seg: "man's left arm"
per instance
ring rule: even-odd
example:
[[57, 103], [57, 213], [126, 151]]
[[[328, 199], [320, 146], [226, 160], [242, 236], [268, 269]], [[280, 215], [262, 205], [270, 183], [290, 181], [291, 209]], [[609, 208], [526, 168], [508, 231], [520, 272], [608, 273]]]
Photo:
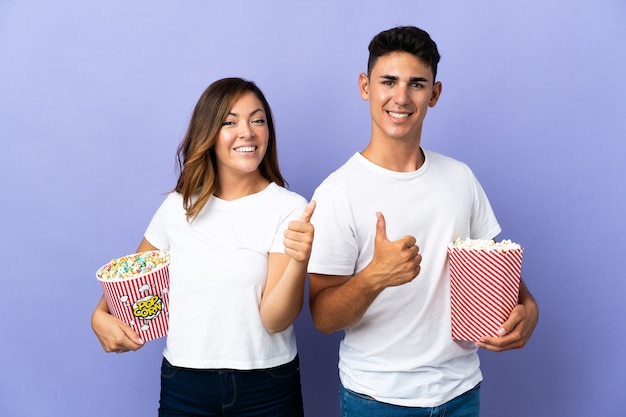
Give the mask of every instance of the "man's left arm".
[[488, 350], [499, 352], [503, 351], [523, 348], [530, 338], [535, 328], [538, 321], [538, 306], [534, 298], [526, 286], [523, 280], [521, 280], [518, 300], [518, 304], [513, 309], [509, 317], [503, 324], [499, 331], [500, 337], [483, 337], [480, 341], [475, 343], [477, 346]]

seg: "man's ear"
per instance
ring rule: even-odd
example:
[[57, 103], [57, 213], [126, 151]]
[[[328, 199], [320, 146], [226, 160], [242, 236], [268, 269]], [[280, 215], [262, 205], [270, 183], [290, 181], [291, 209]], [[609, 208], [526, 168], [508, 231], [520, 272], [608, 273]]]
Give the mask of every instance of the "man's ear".
[[434, 107], [437, 103], [438, 100], [441, 95], [442, 89], [442, 83], [440, 82], [435, 82], [434, 86], [433, 84], [433, 89], [431, 97], [429, 104], [429, 107]]
[[361, 73], [358, 78], [359, 90], [361, 97], [364, 101], [369, 99], [369, 80], [368, 76], [364, 73]]

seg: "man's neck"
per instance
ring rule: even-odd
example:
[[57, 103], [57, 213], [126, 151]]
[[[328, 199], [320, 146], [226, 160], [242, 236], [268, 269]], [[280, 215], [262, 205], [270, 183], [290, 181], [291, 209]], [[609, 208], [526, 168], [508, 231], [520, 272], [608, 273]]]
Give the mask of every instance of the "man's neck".
[[392, 139], [388, 140], [383, 143], [379, 141], [371, 140], [367, 147], [360, 154], [373, 163], [391, 171], [402, 172], [411, 172], [420, 168], [423, 164], [425, 159], [424, 154], [420, 146], [419, 141], [406, 142]]

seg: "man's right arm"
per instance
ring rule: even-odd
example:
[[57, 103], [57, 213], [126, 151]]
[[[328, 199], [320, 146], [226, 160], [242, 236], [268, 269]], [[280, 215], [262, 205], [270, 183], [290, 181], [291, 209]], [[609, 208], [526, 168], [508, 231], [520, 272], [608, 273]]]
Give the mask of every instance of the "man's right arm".
[[312, 318], [316, 328], [322, 332], [328, 334], [350, 327], [361, 319], [368, 308], [383, 288], [376, 290], [367, 286], [359, 275], [353, 277], [347, 276], [336, 276], [317, 274], [309, 274], [310, 290], [309, 302]]
[[407, 236], [395, 241], [390, 241], [386, 234], [386, 225], [384, 217], [381, 213], [376, 213], [377, 218], [374, 254], [370, 263], [361, 271], [357, 274], [352, 276], [338, 276], [309, 273], [310, 290], [309, 301], [312, 318], [317, 329], [325, 333], [330, 333], [342, 330], [353, 325], [359, 321], [376, 298], [386, 287], [401, 285], [411, 281], [418, 275], [420, 270], [421, 256], [414, 237]]

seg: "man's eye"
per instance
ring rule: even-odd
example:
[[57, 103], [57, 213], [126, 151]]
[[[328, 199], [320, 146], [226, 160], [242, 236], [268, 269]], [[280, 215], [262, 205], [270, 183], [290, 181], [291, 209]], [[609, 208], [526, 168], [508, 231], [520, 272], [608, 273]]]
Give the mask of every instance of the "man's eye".
[[420, 83], [413, 83], [412, 82], [411, 87], [416, 88], [421, 88], [424, 86]]

